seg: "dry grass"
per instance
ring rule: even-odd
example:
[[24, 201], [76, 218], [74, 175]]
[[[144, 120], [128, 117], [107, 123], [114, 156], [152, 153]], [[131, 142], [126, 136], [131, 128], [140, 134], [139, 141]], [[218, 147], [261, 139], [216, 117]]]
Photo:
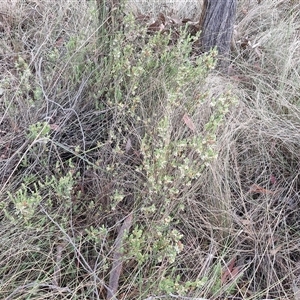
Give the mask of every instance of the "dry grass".
[[135, 13], [141, 13], [146, 15], [150, 14], [151, 15], [156, 15], [159, 13], [164, 13], [164, 14], [176, 16], [180, 18], [189, 18], [195, 20], [200, 17], [202, 4], [203, 0], [175, 1], [170, 1], [166, 0], [162, 1], [135, 0], [134, 0], [128, 1], [131, 9]]
[[[238, 10], [229, 75], [220, 75], [217, 71], [203, 72], [196, 86], [184, 85], [185, 97], [176, 109], [171, 109], [167, 100], [171, 93], [174, 74], [167, 63], [136, 77], [137, 85], [128, 77], [121, 60], [113, 60], [113, 49], [125, 49], [133, 40], [138, 39], [142, 50], [147, 41], [127, 30], [124, 44], [111, 46], [117, 38], [114, 31], [105, 31], [105, 16], [99, 25], [95, 3], [83, 1], [58, 1], [55, 6], [49, 0], [5, 2], [0, 8], [0, 223], [0, 294], [2, 299], [104, 299], [112, 293], [110, 283], [115, 278], [118, 282], [117, 299], [294, 299], [300, 299], [300, 263], [299, 128], [300, 86], [299, 1], [240, 1]], [[204, 164], [192, 147], [190, 137], [197, 134], [208, 138], [206, 125], [217, 108], [210, 105], [229, 91], [238, 104], [230, 106], [223, 122], [218, 123], [214, 148], [218, 155]], [[186, 183], [172, 168], [172, 163], [165, 160], [159, 168], [154, 162], [166, 157], [172, 158], [179, 141], [189, 141], [185, 153], [195, 161], [188, 167], [199, 167], [202, 173]], [[173, 12], [169, 7], [163, 12], [196, 19], [202, 4], [195, 1], [193, 8], [178, 1]], [[137, 13], [157, 13], [162, 7], [140, 1]], [[112, 278], [113, 257], [124, 256], [120, 274]], [[124, 234], [121, 228], [133, 212], [131, 230]], [[203, 98], [198, 106], [191, 105], [197, 94]], [[124, 251], [120, 254], [120, 231], [123, 235]], [[182, 122], [181, 115], [187, 111], [190, 119]], [[171, 120], [165, 128], [159, 123], [163, 120]], [[182, 157], [178, 153], [178, 163], [186, 166]], [[175, 261], [168, 256], [176, 250]], [[166, 175], [171, 176], [172, 182], [168, 182]], [[138, 101], [133, 109], [132, 100]]]

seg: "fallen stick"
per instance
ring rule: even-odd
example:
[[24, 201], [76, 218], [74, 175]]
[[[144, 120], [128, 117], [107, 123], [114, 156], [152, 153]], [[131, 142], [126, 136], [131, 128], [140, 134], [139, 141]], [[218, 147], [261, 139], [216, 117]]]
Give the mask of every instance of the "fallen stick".
[[115, 241], [115, 249], [113, 257], [113, 261], [112, 268], [110, 274], [109, 282], [107, 290], [107, 300], [116, 299], [116, 293], [118, 289], [119, 281], [119, 279], [122, 269], [123, 262], [121, 249], [124, 236], [126, 231], [128, 232], [132, 224], [133, 215], [132, 213], [127, 216], [122, 225]]

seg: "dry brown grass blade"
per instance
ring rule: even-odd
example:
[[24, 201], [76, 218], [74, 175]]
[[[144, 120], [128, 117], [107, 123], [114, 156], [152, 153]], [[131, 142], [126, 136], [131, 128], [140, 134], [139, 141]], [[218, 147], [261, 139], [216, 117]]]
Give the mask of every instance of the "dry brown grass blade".
[[114, 250], [112, 269], [111, 269], [108, 287], [107, 292], [107, 299], [114, 299], [118, 288], [119, 283], [119, 279], [122, 269], [123, 262], [122, 259], [122, 253], [121, 251], [123, 239], [125, 234], [130, 228], [132, 224], [133, 219], [133, 215], [131, 212], [126, 218], [123, 223], [122, 227], [121, 227], [115, 242], [115, 252]]

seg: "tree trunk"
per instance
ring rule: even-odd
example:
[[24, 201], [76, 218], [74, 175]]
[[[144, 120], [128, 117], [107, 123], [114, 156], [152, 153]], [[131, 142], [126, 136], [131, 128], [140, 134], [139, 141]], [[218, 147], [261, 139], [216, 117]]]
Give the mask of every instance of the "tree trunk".
[[235, 19], [236, 8], [237, 4], [237, 0], [204, 0], [203, 13], [202, 29], [201, 38], [201, 46], [203, 51], [206, 52], [212, 48], [216, 47], [220, 56], [227, 57], [230, 51], [230, 47]]

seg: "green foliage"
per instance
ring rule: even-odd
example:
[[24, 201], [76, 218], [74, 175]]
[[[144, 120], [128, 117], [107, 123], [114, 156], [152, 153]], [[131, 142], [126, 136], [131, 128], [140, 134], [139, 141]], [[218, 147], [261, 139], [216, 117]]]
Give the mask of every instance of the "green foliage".
[[38, 213], [40, 205], [44, 206], [50, 210], [59, 203], [59, 205], [63, 205], [65, 210], [71, 209], [71, 203], [72, 191], [74, 183], [74, 175], [70, 172], [63, 176], [59, 177], [53, 176], [50, 177], [46, 176], [44, 181], [37, 180], [37, 176], [25, 176], [21, 185], [15, 193], [8, 192], [9, 199], [14, 207], [13, 212], [9, 208], [9, 203], [4, 207], [5, 215], [14, 222], [21, 218], [26, 226], [36, 226], [37, 219], [40, 219], [41, 225], [45, 225], [46, 219]]
[[206, 283], [207, 281], [207, 277], [206, 279], [198, 280], [183, 282], [182, 281], [179, 275], [175, 276], [169, 275], [171, 276], [168, 276], [162, 277], [159, 283], [159, 290], [162, 292], [169, 294], [176, 294], [183, 295], [187, 294], [190, 290], [198, 288], [202, 288]]
[[33, 217], [36, 210], [42, 199], [41, 195], [37, 192], [29, 193], [28, 194], [27, 187], [23, 184], [20, 189], [19, 188], [13, 196], [10, 192], [9, 197], [13, 204], [14, 204], [15, 210], [15, 214], [16, 216], [22, 218], [28, 225], [28, 221]]
[[37, 122], [37, 123], [29, 125], [27, 136], [28, 140], [31, 141], [35, 141], [39, 139], [42, 140], [48, 141], [50, 133], [50, 125], [46, 122]]
[[[215, 160], [218, 154], [215, 148], [217, 133], [231, 105], [235, 105], [235, 98], [229, 93], [213, 100], [211, 114], [202, 131], [194, 124], [190, 127], [181, 119], [186, 115], [191, 121], [206, 100], [205, 91], [201, 88], [207, 75], [215, 66], [216, 51], [191, 59], [192, 43], [199, 37], [190, 37], [184, 29], [175, 45], [170, 45], [170, 35], [157, 33], [150, 36], [146, 35], [145, 29], [137, 27], [130, 14], [124, 20], [125, 33], [117, 31], [111, 42], [111, 52], [106, 64], [111, 81], [105, 92], [107, 104], [114, 113], [112, 117], [114, 121], [109, 133], [109, 140], [115, 145], [114, 150], [115, 155], [124, 155], [124, 134], [131, 132], [140, 127], [142, 133], [139, 137], [139, 150], [143, 158], [143, 163], [134, 168], [134, 172], [142, 173], [144, 180], [135, 180], [135, 189], [138, 190], [136, 208], [141, 220], [127, 236], [123, 252], [127, 260], [134, 260], [140, 266], [149, 266], [140, 270], [159, 283], [157, 292], [176, 292], [184, 294], [194, 287], [203, 286], [206, 280], [183, 282], [176, 269], [178, 255], [184, 249], [181, 231], [175, 228], [178, 216], [185, 206], [185, 194], [188, 195], [190, 189], [194, 189], [202, 173], [209, 164]], [[111, 208], [113, 212], [124, 197], [123, 189], [117, 189], [111, 199]], [[122, 172], [122, 166], [116, 161], [107, 165], [106, 170], [115, 177], [119, 177]], [[162, 274], [154, 272], [157, 266], [163, 262], [166, 276], [162, 279]], [[152, 84], [154, 87], [151, 94], [147, 94]]]
[[15, 67], [18, 72], [20, 75], [20, 85], [19, 92], [22, 93], [28, 93], [31, 89], [31, 87], [30, 80], [32, 76], [31, 71], [28, 64], [23, 58], [22, 56], [18, 56], [18, 58], [15, 64]]
[[102, 242], [103, 238], [104, 240], [108, 234], [108, 229], [103, 225], [98, 228], [93, 227], [95, 226], [90, 226], [89, 228], [85, 229], [86, 234], [87, 232], [87, 237], [86, 239], [93, 242], [94, 243], [98, 244], [96, 243]]

